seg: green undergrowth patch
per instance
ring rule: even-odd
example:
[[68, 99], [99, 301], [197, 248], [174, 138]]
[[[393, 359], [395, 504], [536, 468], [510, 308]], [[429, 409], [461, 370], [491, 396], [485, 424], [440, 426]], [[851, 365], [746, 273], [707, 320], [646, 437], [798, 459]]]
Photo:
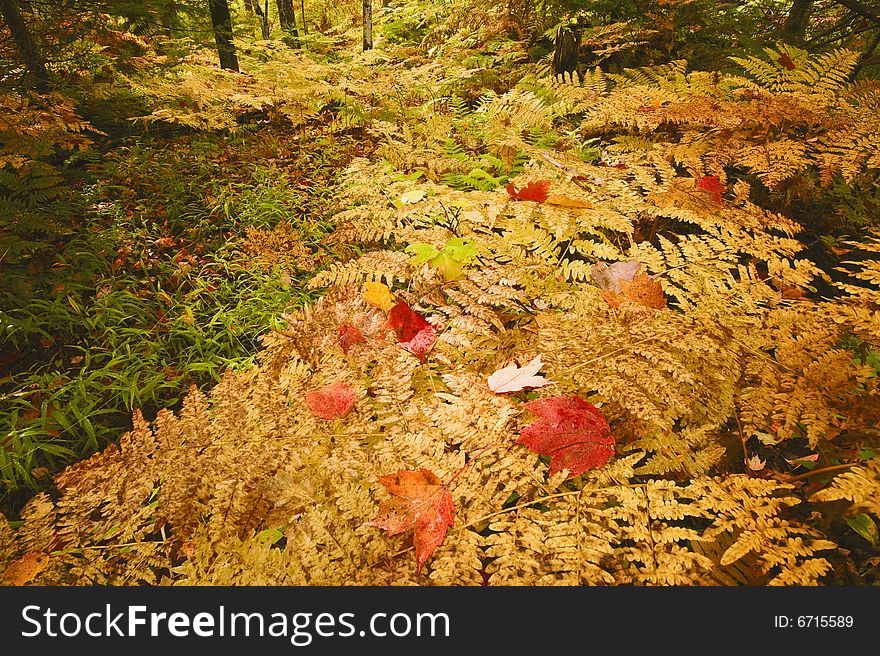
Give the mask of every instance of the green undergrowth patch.
[[[49, 486], [52, 474], [68, 463], [99, 450], [130, 428], [131, 412], [138, 407], [149, 418], [162, 408], [176, 408], [191, 386], [202, 388], [216, 384], [224, 370], [251, 367], [264, 332], [271, 330], [285, 310], [299, 306], [309, 298], [305, 283], [313, 272], [308, 260], [331, 227], [327, 219], [333, 179], [351, 154], [353, 141], [317, 123], [294, 134], [277, 127], [243, 132], [235, 137], [207, 135], [133, 141], [110, 151], [90, 172], [90, 184], [81, 189], [85, 210], [80, 229], [39, 256], [5, 267], [0, 287], [0, 351], [0, 500], [13, 509], [34, 491]], [[296, 263], [265, 261], [243, 248], [250, 236], [269, 234], [281, 224], [300, 242], [303, 256]]]

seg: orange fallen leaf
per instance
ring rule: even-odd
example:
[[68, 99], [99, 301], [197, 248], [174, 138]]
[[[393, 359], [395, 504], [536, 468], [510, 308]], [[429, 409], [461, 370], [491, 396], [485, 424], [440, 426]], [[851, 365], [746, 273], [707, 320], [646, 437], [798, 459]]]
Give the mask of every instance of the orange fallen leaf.
[[393, 474], [380, 476], [379, 481], [394, 497], [381, 503], [377, 517], [364, 524], [388, 531], [389, 535], [395, 535], [414, 528], [414, 543], [418, 571], [442, 542], [449, 527], [454, 525], [454, 505], [452, 497], [448, 489], [436, 475], [428, 469], [422, 468], [418, 470], [401, 470]]
[[611, 307], [617, 308], [624, 300], [634, 304], [649, 308], [660, 309], [666, 307], [666, 297], [659, 281], [646, 274], [639, 274], [630, 281], [620, 280], [621, 294], [605, 289], [601, 290], [602, 296]]
[[545, 202], [547, 204], [570, 208], [578, 208], [589, 209], [594, 206], [589, 201], [582, 199], [577, 199], [562, 195], [548, 195]]
[[30, 582], [46, 568], [51, 557], [47, 554], [42, 552], [30, 552], [25, 554], [20, 558], [9, 565], [4, 572], [3, 579], [14, 586], [23, 586]]
[[546, 201], [548, 197], [548, 192], [551, 185], [550, 180], [530, 181], [523, 187], [518, 189], [511, 181], [506, 187], [508, 194], [516, 200], [533, 201], [533, 202], [542, 203]]

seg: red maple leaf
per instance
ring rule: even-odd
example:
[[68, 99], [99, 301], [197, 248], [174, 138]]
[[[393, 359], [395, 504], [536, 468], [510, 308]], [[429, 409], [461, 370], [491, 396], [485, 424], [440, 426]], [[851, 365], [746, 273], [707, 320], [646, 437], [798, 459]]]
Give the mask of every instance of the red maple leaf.
[[710, 193], [713, 199], [716, 203], [721, 204], [722, 200], [721, 193], [725, 192], [726, 188], [716, 176], [704, 176], [695, 180], [695, 186], [699, 189]]
[[356, 397], [356, 392], [351, 386], [342, 381], [337, 381], [318, 390], [307, 391], [305, 395], [306, 402], [310, 409], [317, 417], [330, 420], [340, 418], [346, 415], [352, 406]]
[[399, 341], [404, 348], [424, 361], [425, 355], [431, 348], [435, 340], [436, 329], [420, 315], [412, 310], [404, 301], [399, 301], [388, 313], [387, 325], [394, 331]]
[[452, 497], [448, 489], [436, 475], [428, 469], [422, 468], [418, 470], [401, 470], [394, 474], [380, 476], [379, 481], [394, 497], [381, 503], [376, 518], [364, 524], [386, 530], [391, 535], [399, 534], [413, 528], [415, 533], [413, 538], [418, 572], [437, 547], [442, 543], [448, 528], [454, 525], [454, 506]]
[[347, 354], [353, 345], [359, 343], [365, 343], [366, 340], [361, 332], [356, 326], [349, 324], [339, 325], [337, 332], [337, 341], [345, 354]]
[[542, 181], [530, 182], [521, 189], [517, 190], [512, 182], [506, 186], [508, 194], [515, 199], [543, 203], [547, 200], [551, 183], [549, 180], [540, 180]]
[[796, 64], [795, 63], [788, 54], [783, 53], [779, 58], [778, 62], [788, 70], [792, 70], [796, 68]]
[[517, 442], [542, 455], [550, 456], [550, 475], [567, 468], [571, 477], [577, 476], [589, 469], [603, 466], [614, 453], [614, 441], [607, 421], [598, 409], [575, 395], [570, 397], [550, 397], [527, 402], [524, 407], [541, 418], [524, 427]]

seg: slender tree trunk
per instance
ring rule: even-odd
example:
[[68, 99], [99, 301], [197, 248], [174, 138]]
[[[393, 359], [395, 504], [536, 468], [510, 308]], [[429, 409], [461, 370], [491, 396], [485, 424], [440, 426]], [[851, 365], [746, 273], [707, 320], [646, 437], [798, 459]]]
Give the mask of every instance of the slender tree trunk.
[[210, 14], [221, 67], [238, 72], [240, 71], [233, 38], [232, 21], [227, 0], [209, 0]]
[[363, 50], [365, 51], [371, 49], [373, 45], [372, 26], [372, 0], [363, 0]]
[[9, 29], [19, 51], [23, 63], [32, 79], [34, 89], [41, 93], [50, 91], [49, 75], [45, 63], [40, 54], [28, 28], [19, 10], [16, 0], [0, 0], [0, 14]]
[[302, 24], [303, 33], [307, 35], [307, 27], [305, 13], [304, 4], [304, 0], [300, 0], [300, 5]]
[[253, 4], [252, 8], [257, 16], [259, 21], [261, 31], [261, 35], [264, 40], [268, 40], [270, 36], [268, 12], [268, 0], [266, 0], [265, 4], [262, 8], [260, 5], [259, 0], [252, 0]]
[[784, 36], [791, 42], [796, 43], [803, 42], [806, 30], [813, 7], [813, 0], [794, 0], [787, 19], [783, 29]]
[[278, 8], [279, 18], [282, 29], [290, 35], [282, 40], [291, 47], [299, 47], [299, 31], [297, 27], [293, 0], [276, 0]]
[[278, 10], [279, 20], [281, 28], [285, 30], [290, 29], [295, 20], [293, 16], [293, 7], [292, 0], [276, 0]]

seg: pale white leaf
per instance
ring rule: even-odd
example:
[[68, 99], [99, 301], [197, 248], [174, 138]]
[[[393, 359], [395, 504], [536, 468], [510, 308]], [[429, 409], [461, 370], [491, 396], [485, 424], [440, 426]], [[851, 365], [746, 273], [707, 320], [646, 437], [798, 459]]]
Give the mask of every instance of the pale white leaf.
[[541, 357], [539, 354], [529, 363], [519, 368], [515, 363], [496, 371], [488, 377], [489, 389], [496, 393], [519, 391], [527, 387], [532, 388], [541, 387], [554, 383], [541, 376], [536, 375], [542, 366]]
[[766, 465], [766, 461], [762, 459], [756, 455], [746, 460], [746, 463], [751, 470], [756, 471], [760, 471], [764, 469]]
[[404, 193], [401, 197], [401, 204], [412, 204], [417, 203], [425, 199], [426, 195], [426, 191], [419, 189], [414, 189]]

